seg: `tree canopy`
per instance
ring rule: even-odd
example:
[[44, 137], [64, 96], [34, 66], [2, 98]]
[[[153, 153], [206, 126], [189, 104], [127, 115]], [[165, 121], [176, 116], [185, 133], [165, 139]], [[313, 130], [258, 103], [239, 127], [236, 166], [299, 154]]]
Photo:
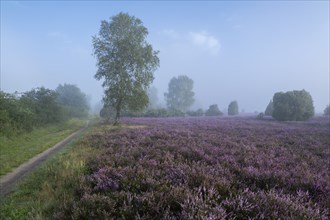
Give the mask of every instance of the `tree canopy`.
[[217, 104], [212, 104], [214, 105], [210, 105], [208, 110], [205, 112], [205, 116], [222, 116], [223, 114], [219, 109]]
[[141, 20], [126, 13], [119, 13], [118, 15], [111, 17], [110, 21], [103, 20], [98, 34], [93, 37], [93, 42], [94, 54], [97, 60], [97, 64], [98, 70], [94, 77], [98, 80], [104, 79], [102, 86], [105, 88], [104, 100], [105, 106], [110, 106], [116, 111], [114, 124], [118, 123], [122, 111], [128, 109], [134, 111], [143, 110], [148, 104], [148, 100], [147, 89], [154, 79], [153, 72], [158, 68], [159, 64], [158, 51], [154, 51], [152, 47], [146, 40], [148, 33], [147, 28], [143, 24]]
[[268, 105], [265, 111], [265, 115], [267, 116], [271, 116], [273, 112], [273, 104], [272, 100], [271, 100]]
[[40, 124], [44, 124], [58, 122], [62, 120], [63, 115], [62, 110], [62, 106], [58, 103], [57, 99], [58, 95], [56, 91], [42, 87], [34, 89], [33, 89], [23, 94], [20, 100], [24, 103], [25, 106], [28, 106], [36, 113], [37, 119], [36, 123]]
[[329, 116], [330, 114], [330, 105], [327, 105], [325, 109], [324, 110], [324, 115], [325, 115]]
[[156, 87], [153, 86], [148, 89], [148, 96], [149, 100], [148, 109], [154, 109], [158, 107], [158, 91]]
[[289, 91], [285, 93], [281, 92], [275, 93], [273, 97], [273, 111], [272, 116], [276, 119], [282, 121], [303, 121], [308, 119], [314, 115], [314, 110], [313, 101], [311, 95], [307, 91], [303, 90], [299, 91], [295, 90], [293, 91]]
[[[22, 133], [23, 132], [30, 132], [36, 127], [54, 123], [56, 123], [78, 116], [70, 113], [67, 109], [71, 102], [66, 102], [60, 99], [61, 95], [58, 91], [53, 90], [43, 87], [39, 87], [23, 93], [16, 92], [12, 94], [0, 91], [0, 135], [10, 136]], [[74, 99], [73, 97], [71, 105], [75, 105]], [[78, 92], [80, 89], [75, 86]], [[74, 111], [79, 111], [82, 109], [77, 109]], [[62, 88], [61, 84], [58, 88]], [[81, 113], [75, 113], [80, 115]]]
[[58, 93], [58, 100], [60, 104], [64, 106], [65, 109], [70, 117], [84, 117], [88, 115], [89, 105], [85, 94], [75, 85], [69, 84], [60, 85], [56, 88], [56, 92]]
[[228, 109], [228, 115], [238, 115], [239, 111], [239, 109], [237, 101], [233, 101], [229, 104]]
[[193, 84], [193, 80], [188, 77], [189, 76], [183, 75], [181, 75], [176, 78], [177, 77], [173, 77], [170, 81], [168, 87], [168, 93], [164, 93], [167, 106], [169, 109], [178, 110], [184, 112], [186, 112], [190, 106], [194, 103], [194, 99]]

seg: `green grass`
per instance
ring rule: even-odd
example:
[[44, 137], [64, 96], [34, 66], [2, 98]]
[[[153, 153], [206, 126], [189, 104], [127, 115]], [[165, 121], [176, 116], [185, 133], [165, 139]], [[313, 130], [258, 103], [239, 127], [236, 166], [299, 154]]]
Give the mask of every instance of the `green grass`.
[[86, 171], [86, 161], [101, 150], [91, 147], [86, 143], [87, 139], [86, 134], [93, 132], [94, 128], [90, 128], [76, 139], [63, 148], [60, 152], [51, 158], [29, 175], [16, 186], [13, 192], [0, 202], [0, 219], [53, 219], [53, 214], [61, 204], [67, 204], [73, 201], [75, 191], [79, 184], [79, 179]]
[[[38, 168], [17, 184], [12, 193], [0, 200], [0, 219], [8, 220], [15, 219], [34, 219], [38, 220], [51, 219], [55, 218], [54, 214], [60, 211], [59, 208], [68, 205], [70, 206], [77, 198], [77, 189], [81, 188], [81, 180], [89, 171], [88, 162], [97, 155], [102, 154], [104, 149], [92, 146], [89, 142], [89, 136], [98, 133], [102, 133], [106, 130], [129, 129], [139, 128], [139, 126], [122, 126], [116, 127], [108, 125], [101, 125], [94, 126], [92, 122], [87, 130], [77, 138], [63, 148], [60, 152], [53, 156]], [[56, 219], [61, 219], [61, 216], [56, 216]]]
[[73, 132], [84, 126], [85, 122], [81, 120], [73, 119], [66, 122], [61, 123], [47, 126], [40, 128], [34, 129], [32, 132], [10, 137], [0, 136], [0, 177], [8, 173], [26, 161], [38, 154], [51, 147], [66, 137]]

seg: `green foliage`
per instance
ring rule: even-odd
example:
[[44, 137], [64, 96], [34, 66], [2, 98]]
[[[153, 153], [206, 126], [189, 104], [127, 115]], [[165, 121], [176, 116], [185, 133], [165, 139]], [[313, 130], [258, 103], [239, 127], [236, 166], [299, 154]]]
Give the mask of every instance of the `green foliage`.
[[212, 104], [214, 105], [210, 105], [208, 110], [205, 112], [205, 116], [222, 116], [223, 114], [219, 109], [217, 104]]
[[257, 115], [257, 119], [262, 120], [263, 119], [265, 114], [264, 113], [260, 113]]
[[198, 109], [195, 111], [187, 111], [187, 114], [190, 116], [203, 116], [204, 112], [203, 109]]
[[103, 105], [103, 107], [100, 111], [100, 117], [104, 119], [109, 122], [111, 121], [111, 117], [112, 119], [115, 115], [115, 109], [110, 106]]
[[65, 110], [68, 117], [79, 117], [77, 118], [87, 117], [89, 108], [89, 104], [88, 104], [86, 96], [76, 85], [67, 84], [61, 85], [61, 83], [56, 89], [57, 94], [58, 92], [58, 100], [61, 105], [63, 105]]
[[186, 76], [187, 75], [182, 75], [177, 77], [178, 78], [174, 77], [170, 80], [168, 87], [168, 93], [165, 93], [165, 98], [168, 108], [171, 109], [178, 110], [182, 112], [186, 112], [189, 107], [194, 103], [194, 99], [193, 84], [193, 80]]
[[94, 54], [97, 60], [97, 64], [98, 70], [94, 77], [98, 80], [104, 79], [103, 85], [105, 92], [104, 103], [108, 106], [112, 106], [115, 110], [115, 124], [117, 124], [121, 116], [121, 112], [128, 109], [134, 111], [141, 110], [148, 105], [147, 89], [154, 79], [153, 73], [159, 65], [158, 51], [154, 51], [152, 47], [146, 40], [148, 30], [143, 25], [141, 20], [126, 13], [121, 13], [112, 17], [110, 21], [102, 21], [99, 34], [93, 37], [93, 42]]
[[137, 111], [125, 110], [124, 112], [123, 110], [122, 116], [125, 117], [143, 117], [144, 113], [143, 111]]
[[31, 132], [33, 128], [56, 123], [75, 117], [86, 116], [88, 107], [86, 100], [82, 101], [84, 96], [77, 87], [65, 83], [64, 86], [60, 85], [56, 91], [44, 88], [45, 87], [36, 88], [24, 93], [19, 97], [16, 92], [14, 95], [0, 91], [0, 136], [8, 136], [6, 137], [14, 136], [21, 133], [27, 132]]
[[34, 112], [23, 102], [19, 98], [12, 94], [6, 93], [1, 91], [0, 94], [0, 134], [5, 135], [16, 134], [25, 131], [31, 131], [33, 127], [36, 116], [35, 112]]
[[228, 115], [238, 115], [239, 111], [239, 109], [237, 101], [233, 101], [229, 104], [228, 109]]
[[182, 111], [175, 109], [168, 109], [168, 116], [171, 117], [181, 117], [185, 116], [185, 113]]
[[272, 100], [271, 100], [268, 105], [265, 111], [265, 115], [267, 116], [271, 116], [273, 112], [273, 104]]
[[144, 116], [147, 117], [166, 117], [168, 116], [168, 112], [167, 109], [163, 108], [159, 108], [155, 109], [150, 109], [145, 112]]
[[326, 105], [328, 106], [324, 109], [324, 115], [329, 116], [330, 114], [330, 105]]
[[282, 92], [275, 93], [273, 99], [273, 112], [272, 116], [276, 119], [280, 121], [304, 121], [308, 119], [314, 115], [314, 110], [313, 101], [311, 95], [307, 91], [303, 90], [299, 91], [295, 90], [284, 93]]
[[158, 104], [158, 92], [156, 87], [153, 86], [148, 89], [148, 98], [149, 100], [148, 109], [153, 109], [157, 108]]
[[39, 87], [41, 88], [33, 89], [23, 94], [20, 100], [27, 106], [29, 106], [32, 111], [36, 113], [36, 119], [35, 123], [39, 125], [43, 125], [45, 124], [58, 122], [62, 120], [63, 120], [64, 116], [63, 107], [59, 104], [57, 100], [58, 94], [53, 90], [47, 89], [43, 87]]

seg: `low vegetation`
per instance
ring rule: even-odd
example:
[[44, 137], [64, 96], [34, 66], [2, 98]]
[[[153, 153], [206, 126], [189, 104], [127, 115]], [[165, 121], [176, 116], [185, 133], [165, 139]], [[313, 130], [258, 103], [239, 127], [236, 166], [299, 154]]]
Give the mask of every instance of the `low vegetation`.
[[18, 167], [18, 166], [34, 156], [40, 153], [62, 140], [70, 134], [75, 131], [84, 126], [86, 122], [82, 120], [72, 119], [68, 121], [55, 124], [47, 125], [35, 129], [29, 133], [25, 133], [8, 137], [6, 136], [0, 136], [0, 176], [5, 174], [9, 172], [14, 168]]
[[[123, 123], [132, 125], [123, 127], [104, 126], [96, 129], [85, 138], [68, 154], [59, 159], [54, 166], [42, 168], [49, 170], [43, 174], [45, 183], [35, 186], [42, 189], [32, 196], [38, 196], [33, 208], [27, 209], [27, 200], [16, 209], [14, 199], [19, 199], [17, 194], [12, 195], [1, 211], [13, 213], [25, 213], [32, 218], [75, 219], [156, 219], [216, 219], [229, 218], [285, 219], [293, 216], [298, 219], [326, 219], [329, 215], [329, 189], [330, 178], [327, 168], [330, 164], [328, 148], [330, 144], [328, 136], [330, 126], [326, 118], [319, 118], [303, 123], [287, 123], [272, 121], [259, 121], [252, 118], [206, 118], [157, 119], [139, 118], [124, 119]], [[44, 204], [46, 197], [50, 199]], [[71, 155], [81, 155], [75, 158]]]
[[58, 207], [63, 203], [68, 204], [72, 203], [81, 178], [88, 172], [88, 168], [86, 164], [87, 159], [95, 156], [98, 151], [96, 148], [87, 147], [86, 138], [80, 136], [80, 138], [64, 148], [61, 152], [49, 160], [35, 171], [29, 175], [16, 186], [14, 192], [2, 199], [0, 206], [0, 219], [53, 219], [53, 213], [58, 211]]

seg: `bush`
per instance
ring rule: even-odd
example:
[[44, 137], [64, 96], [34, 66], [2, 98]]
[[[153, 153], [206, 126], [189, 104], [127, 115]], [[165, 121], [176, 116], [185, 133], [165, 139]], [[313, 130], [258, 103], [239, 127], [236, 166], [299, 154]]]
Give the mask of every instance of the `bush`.
[[212, 104], [214, 105], [210, 105], [209, 109], [205, 112], [205, 116], [222, 116], [223, 114], [219, 109], [217, 104]]
[[261, 120], [262, 119], [264, 118], [264, 113], [260, 113], [257, 115], [257, 119]]
[[167, 117], [168, 115], [168, 113], [166, 109], [164, 108], [159, 108], [157, 109], [151, 109], [147, 110], [145, 114], [143, 115], [146, 117]]
[[272, 115], [276, 120], [283, 121], [304, 121], [308, 119], [314, 115], [314, 110], [313, 101], [311, 95], [307, 91], [303, 90], [299, 91], [295, 90], [296, 91], [290, 91], [285, 93], [281, 92], [275, 93], [273, 99], [273, 111]]
[[185, 116], [185, 113], [179, 110], [175, 109], [169, 109], [168, 112], [168, 116], [171, 117], [180, 117]]
[[265, 115], [267, 116], [271, 116], [273, 112], [273, 104], [272, 100], [271, 100], [268, 105], [265, 111]]
[[39, 88], [33, 89], [29, 91], [24, 93], [20, 99], [23, 104], [29, 107], [36, 115], [36, 119], [34, 123], [38, 125], [42, 125], [54, 123], [62, 121], [66, 118], [64, 107], [58, 103], [57, 96], [58, 98], [58, 94], [56, 91], [44, 88], [43, 86]]
[[35, 123], [34, 122], [36, 119], [36, 115], [31, 108], [24, 103], [17, 97], [15, 95], [3, 92], [0, 92], [0, 133], [6, 135], [15, 134], [19, 133], [23, 131], [31, 131]]
[[238, 115], [239, 110], [237, 101], [233, 101], [229, 104], [228, 109], [228, 115]]
[[202, 109], [199, 109], [195, 111], [189, 111], [186, 113], [190, 116], [203, 116], [204, 113]]
[[330, 105], [328, 105], [324, 110], [324, 114], [325, 116], [329, 116], [330, 114]]

